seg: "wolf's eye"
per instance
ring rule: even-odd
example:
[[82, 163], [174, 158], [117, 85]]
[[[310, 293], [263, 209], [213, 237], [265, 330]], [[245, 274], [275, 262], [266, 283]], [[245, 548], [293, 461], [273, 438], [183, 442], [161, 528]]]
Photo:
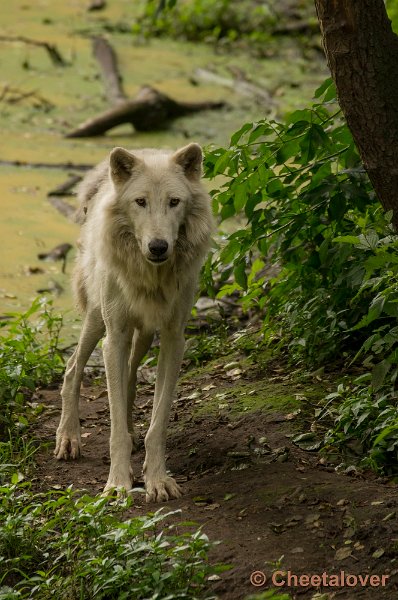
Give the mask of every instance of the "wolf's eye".
[[180, 199], [178, 198], [171, 198], [170, 201], [170, 206], [173, 207], [177, 206], [180, 202]]
[[135, 202], [141, 207], [145, 207], [146, 205], [146, 199], [144, 198], [139, 198], [135, 199]]

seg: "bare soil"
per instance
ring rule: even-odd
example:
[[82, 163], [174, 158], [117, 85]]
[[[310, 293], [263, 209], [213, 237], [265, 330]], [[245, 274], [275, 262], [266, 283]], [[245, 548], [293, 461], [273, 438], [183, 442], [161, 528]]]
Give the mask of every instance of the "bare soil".
[[[303, 452], [291, 442], [292, 433], [304, 425], [286, 411], [244, 410], [238, 413], [224, 403], [214, 404], [215, 394], [227, 386], [225, 370], [220, 366], [184, 377], [179, 388], [179, 399], [173, 406], [168, 442], [168, 467], [183, 487], [184, 497], [167, 503], [165, 509], [182, 511], [174, 520], [194, 520], [212, 540], [221, 541], [211, 552], [210, 561], [232, 565], [218, 580], [209, 582], [209, 589], [221, 599], [239, 600], [273, 587], [270, 577], [275, 570], [290, 571], [295, 574], [329, 574], [378, 575], [389, 574], [386, 587], [360, 586], [352, 587], [310, 586], [278, 588], [295, 598], [348, 599], [353, 598], [391, 600], [398, 597], [397, 564], [398, 548], [397, 485], [372, 474], [339, 474], [315, 453]], [[34, 487], [40, 491], [72, 485], [95, 494], [101, 492], [106, 481], [109, 467], [109, 415], [105, 384], [87, 377], [82, 388], [81, 409], [83, 456], [75, 462], [57, 462], [53, 457], [53, 441], [60, 414], [60, 395], [58, 389], [41, 391], [41, 400], [47, 407], [36, 427], [35, 434], [42, 443], [37, 459]], [[142, 448], [132, 457], [137, 489], [132, 514], [139, 515], [159, 509], [159, 505], [145, 503], [140, 474], [145, 453]], [[142, 440], [150, 418], [152, 385], [141, 385], [137, 411], [137, 421]], [[271, 374], [249, 372], [239, 376], [261, 387], [262, 379], [266, 388]], [[261, 570], [267, 577], [265, 584], [257, 587], [250, 582], [250, 575]], [[229, 381], [231, 389], [237, 382]]]

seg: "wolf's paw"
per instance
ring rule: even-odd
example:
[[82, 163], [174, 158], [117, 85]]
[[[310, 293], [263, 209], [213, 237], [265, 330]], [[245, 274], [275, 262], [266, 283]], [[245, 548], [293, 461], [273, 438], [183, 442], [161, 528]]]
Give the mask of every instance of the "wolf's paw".
[[161, 478], [151, 480], [146, 478], [146, 502], [164, 502], [174, 498], [179, 498], [182, 494], [182, 488], [176, 483], [175, 479], [169, 476], [165, 476]]
[[57, 460], [61, 460], [76, 459], [81, 455], [81, 447], [80, 432], [78, 427], [74, 432], [68, 431], [57, 431], [56, 442], [56, 447], [54, 451], [54, 454]]
[[110, 471], [110, 473], [102, 495], [105, 496], [117, 495], [118, 496], [124, 496], [128, 495], [132, 493], [132, 468], [127, 469]]

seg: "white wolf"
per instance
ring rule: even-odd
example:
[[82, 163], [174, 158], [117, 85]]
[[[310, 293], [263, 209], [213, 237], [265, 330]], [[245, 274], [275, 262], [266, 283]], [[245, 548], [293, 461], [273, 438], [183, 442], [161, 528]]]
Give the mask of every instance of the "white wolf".
[[80, 388], [84, 367], [100, 338], [106, 333], [103, 349], [107, 380], [111, 422], [110, 450], [111, 466], [105, 489], [130, 490], [132, 486], [130, 457], [134, 444], [133, 412], [137, 367], [151, 345], [155, 329], [160, 329], [161, 343], [151, 422], [145, 438], [146, 457], [143, 468], [147, 501], [166, 501], [181, 495], [181, 489], [174, 479], [167, 475], [165, 463], [166, 429], [184, 350], [184, 328], [192, 306], [199, 272], [208, 248], [213, 225], [209, 196], [201, 183], [202, 165], [202, 152], [199, 145], [192, 143], [174, 153], [154, 150], [128, 151], [122, 148], [115, 148], [108, 159], [89, 172], [80, 187], [81, 214], [84, 221], [74, 279], [76, 297], [84, 316], [79, 343], [67, 364], [62, 391], [62, 414], [57, 433], [55, 455], [57, 459], [78, 458], [81, 449], [78, 405]]

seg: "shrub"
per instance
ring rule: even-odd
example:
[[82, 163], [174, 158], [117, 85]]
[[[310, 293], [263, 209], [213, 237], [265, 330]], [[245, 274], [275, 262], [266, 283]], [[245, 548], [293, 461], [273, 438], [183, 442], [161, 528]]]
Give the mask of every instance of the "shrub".
[[71, 600], [110, 599], [143, 599], [156, 598], [190, 600], [210, 598], [203, 593], [208, 574], [214, 571], [206, 563], [209, 541], [201, 531], [176, 534], [172, 525], [166, 525], [166, 519], [176, 514], [157, 512], [147, 516], [122, 519], [130, 505], [129, 499], [111, 503], [108, 498], [92, 498], [85, 496], [79, 498], [70, 490], [45, 494], [32, 494], [21, 486], [1, 487], [0, 515], [0, 598], [36, 598], [43, 600], [54, 597]]
[[[384, 215], [362, 166], [350, 133], [335, 103], [335, 91], [328, 79], [316, 92], [317, 101], [311, 108], [294, 112], [283, 122], [268, 120], [246, 124], [232, 136], [229, 148], [209, 149], [205, 164], [207, 178], [223, 175], [224, 183], [212, 193], [214, 208], [222, 222], [231, 218], [237, 219], [237, 230], [225, 237], [217, 252], [209, 260], [204, 271], [204, 277], [211, 293], [220, 296], [239, 293], [244, 307], [258, 310], [263, 316], [265, 339], [287, 355], [290, 361], [309, 369], [338, 362], [345, 368], [361, 358], [364, 371], [370, 371], [364, 389], [351, 384], [351, 396], [368, 394], [374, 403], [383, 398], [391, 408], [396, 404], [395, 382], [398, 362], [397, 292], [398, 262], [398, 238], [390, 224], [391, 214]], [[377, 428], [377, 445], [391, 448], [398, 436], [392, 411], [385, 415], [381, 431]], [[370, 412], [367, 425], [377, 427]], [[221, 272], [216, 283], [211, 276]], [[335, 432], [340, 431], [339, 419]]]
[[32, 455], [33, 447], [22, 435], [28, 424], [28, 414], [40, 409], [29, 402], [37, 386], [48, 384], [59, 376], [63, 366], [63, 360], [58, 348], [60, 330], [62, 323], [61, 317], [54, 315], [51, 305], [44, 299], [36, 299], [24, 314], [11, 313], [8, 320], [1, 322], [2, 331], [0, 337], [0, 455], [1, 459], [0, 482], [7, 470], [5, 466], [8, 462], [19, 462], [20, 458], [26, 460]]

